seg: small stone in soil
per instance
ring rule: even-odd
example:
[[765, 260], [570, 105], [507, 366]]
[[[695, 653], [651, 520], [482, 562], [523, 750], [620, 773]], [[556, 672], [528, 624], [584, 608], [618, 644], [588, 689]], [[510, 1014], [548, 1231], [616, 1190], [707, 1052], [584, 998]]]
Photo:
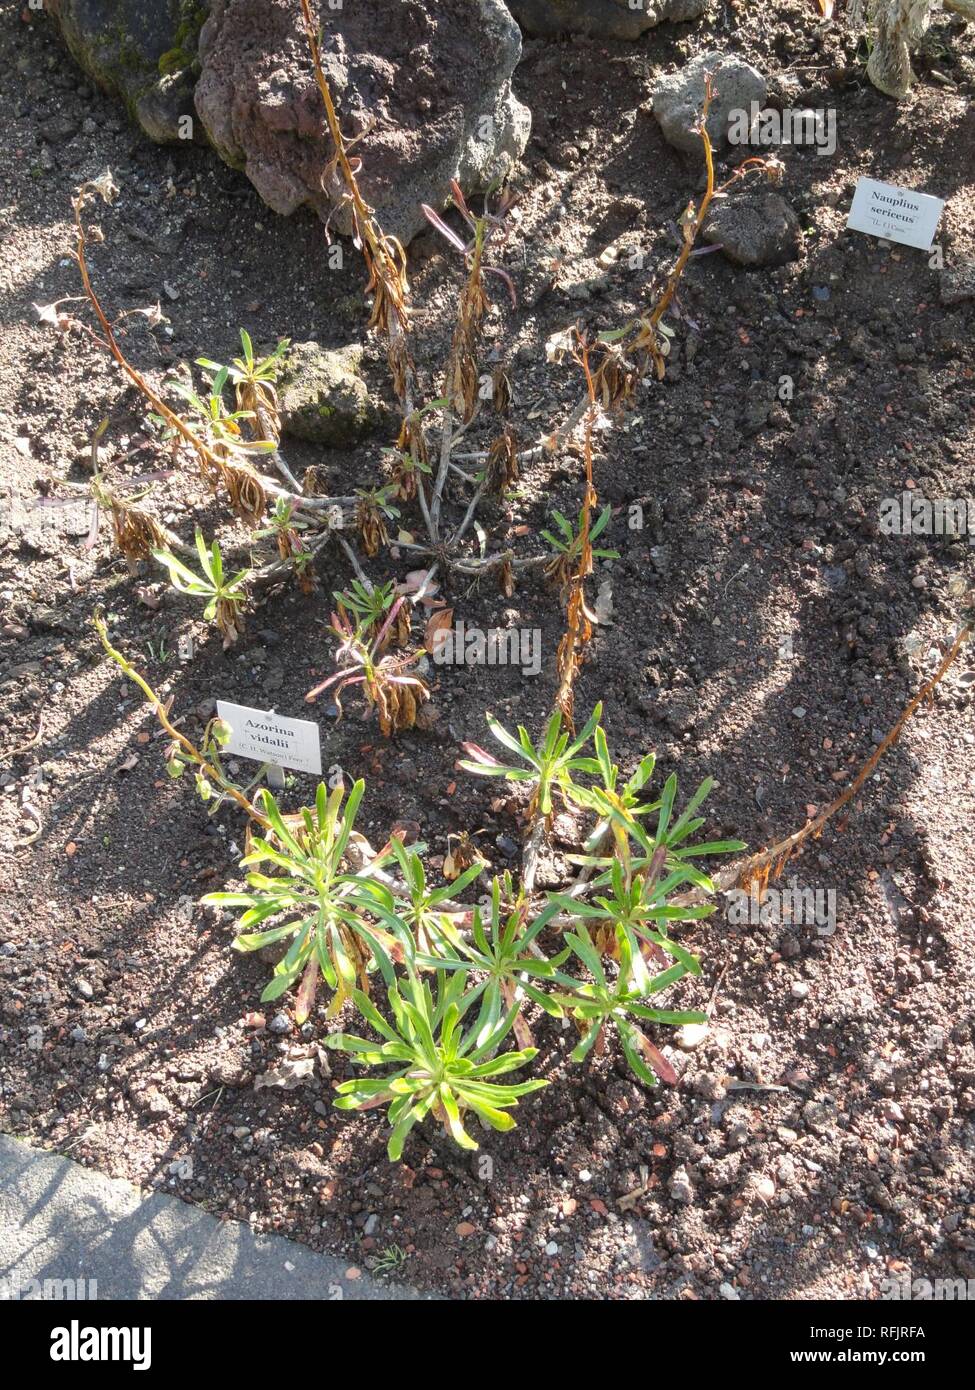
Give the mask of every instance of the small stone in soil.
[[696, 1049], [703, 1043], [709, 1032], [709, 1025], [705, 1023], [684, 1024], [679, 1030], [677, 1037], [678, 1046], [685, 1051], [692, 1051]]
[[674, 1201], [687, 1204], [693, 1201], [694, 1191], [685, 1167], [679, 1167], [672, 1176], [668, 1188], [669, 1194]]

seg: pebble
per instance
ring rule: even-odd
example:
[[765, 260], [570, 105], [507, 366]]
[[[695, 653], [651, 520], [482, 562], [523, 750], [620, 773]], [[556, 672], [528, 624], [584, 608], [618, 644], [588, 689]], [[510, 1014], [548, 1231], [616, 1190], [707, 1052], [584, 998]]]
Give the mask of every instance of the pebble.
[[279, 1034], [283, 1034], [291, 1031], [291, 1020], [285, 1012], [279, 1011], [271, 1020], [269, 1027], [272, 1032]]
[[769, 1202], [774, 1198], [776, 1189], [774, 1181], [768, 1177], [760, 1177], [755, 1184], [755, 1192], [759, 1199], [765, 1202]]
[[694, 1196], [694, 1190], [685, 1167], [679, 1167], [673, 1175], [668, 1186], [669, 1195], [675, 1201], [687, 1204], [692, 1203]]
[[803, 1117], [808, 1127], [816, 1133], [824, 1133], [830, 1129], [833, 1118], [833, 1110], [828, 1106], [810, 1099], [803, 1107]]
[[728, 1133], [728, 1146], [733, 1149], [742, 1147], [747, 1141], [749, 1137], [749, 1128], [742, 1120], [736, 1120], [730, 1125]]
[[559, 1253], [559, 1247], [557, 1243], [552, 1240], [545, 1245], [545, 1254], [552, 1257]]
[[724, 1299], [731, 1301], [740, 1301], [740, 1294], [729, 1282], [722, 1282], [719, 1286], [719, 1292]]
[[86, 1000], [91, 1000], [94, 995], [94, 990], [90, 982], [82, 978], [79, 978], [74, 981], [74, 987], [78, 993]]
[[709, 1026], [707, 1022], [686, 1024], [679, 1029], [677, 1036], [678, 1046], [684, 1051], [694, 1051], [703, 1043], [709, 1033]]
[[808, 984], [800, 981], [795, 981], [791, 987], [791, 993], [792, 997], [798, 1000], [804, 1000], [810, 995], [810, 988]]

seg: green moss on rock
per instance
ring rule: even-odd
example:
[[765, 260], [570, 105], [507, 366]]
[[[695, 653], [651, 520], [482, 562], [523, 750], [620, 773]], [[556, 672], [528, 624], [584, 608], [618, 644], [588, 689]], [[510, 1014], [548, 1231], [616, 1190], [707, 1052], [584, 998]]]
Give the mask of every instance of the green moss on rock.
[[367, 386], [358, 372], [363, 350], [358, 344], [335, 350], [329, 350], [312, 341], [296, 343], [289, 354], [278, 387], [283, 428], [286, 434], [332, 448], [349, 447], [373, 431], [377, 424], [377, 414], [370, 401]]
[[199, 66], [197, 55], [199, 32], [208, 15], [207, 0], [155, 0], [151, 5], [142, 0], [47, 0], [46, 6], [74, 59], [102, 88], [122, 101], [131, 118], [154, 140], [162, 143], [184, 138], [183, 117], [195, 115], [192, 97]]
[[159, 74], [165, 76], [191, 68], [198, 74], [199, 68], [198, 48], [200, 31], [208, 16], [208, 11], [194, 0], [180, 0], [178, 22], [175, 34], [173, 47], [161, 55], [158, 61]]

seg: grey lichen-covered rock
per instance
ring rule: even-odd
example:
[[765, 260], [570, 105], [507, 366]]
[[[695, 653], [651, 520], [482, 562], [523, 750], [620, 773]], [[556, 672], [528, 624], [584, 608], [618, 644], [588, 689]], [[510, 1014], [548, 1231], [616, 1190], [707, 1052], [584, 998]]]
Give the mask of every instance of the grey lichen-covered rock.
[[[356, 137], [355, 156], [362, 161], [361, 186], [385, 230], [405, 243], [426, 225], [420, 204], [444, 205], [454, 177], [469, 192], [508, 174], [527, 143], [531, 115], [511, 94], [511, 77], [521, 53], [520, 31], [501, 0], [388, 0], [384, 3], [347, 3], [335, 10], [319, 3], [323, 67], [338, 105], [345, 136]], [[341, 184], [326, 173], [334, 157], [296, 0], [215, 0], [200, 39], [202, 70], [195, 96], [197, 110], [212, 143], [225, 160], [244, 171], [268, 205], [284, 215], [307, 203], [348, 231]]]
[[777, 266], [798, 258], [801, 242], [801, 229], [797, 216], [789, 204], [778, 194], [764, 188], [719, 201], [709, 215], [702, 231], [703, 240], [711, 244], [720, 244], [724, 255], [735, 264], [746, 267]]
[[210, 6], [207, 0], [71, 0], [46, 0], [45, 8], [59, 28], [73, 57], [98, 85], [121, 100], [149, 137], [160, 143], [193, 138], [195, 118], [193, 91], [198, 70], [197, 41]]
[[636, 6], [629, 0], [507, 0], [508, 7], [525, 30], [530, 34], [549, 35], [571, 32], [616, 39], [635, 39], [643, 33], [665, 21], [685, 21], [697, 18], [706, 10], [707, 0], [643, 0]]
[[943, 305], [949, 306], [969, 300], [975, 300], [975, 261], [965, 261], [955, 266], [947, 267], [942, 271], [940, 287], [940, 300]]
[[285, 367], [277, 386], [283, 429], [286, 434], [333, 448], [349, 447], [371, 432], [377, 425], [377, 413], [371, 404], [367, 387], [358, 371], [362, 355], [361, 347], [354, 345], [338, 350], [326, 350], [314, 341], [295, 343], [289, 352]]
[[699, 56], [677, 72], [660, 80], [653, 90], [653, 112], [668, 143], [681, 150], [703, 154], [701, 139], [696, 129], [704, 103], [707, 75], [711, 73], [713, 97], [708, 119], [708, 134], [715, 149], [720, 150], [728, 144], [729, 125], [735, 112], [749, 112], [753, 101], [764, 107], [767, 89], [765, 78], [754, 68], [738, 58], [711, 51]]

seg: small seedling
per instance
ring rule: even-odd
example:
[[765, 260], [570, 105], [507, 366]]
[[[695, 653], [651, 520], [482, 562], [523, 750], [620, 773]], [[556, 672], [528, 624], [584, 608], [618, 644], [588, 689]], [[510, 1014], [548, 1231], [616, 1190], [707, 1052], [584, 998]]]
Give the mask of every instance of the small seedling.
[[[557, 536], [549, 530], [544, 530], [540, 533], [556, 553], [545, 567], [546, 575], [564, 589], [576, 573], [585, 544], [582, 512], [577, 528], [559, 511], [553, 510], [553, 518], [560, 534]], [[590, 545], [605, 529], [610, 519], [612, 508], [607, 504], [592, 523], [588, 537]], [[619, 559], [619, 551], [594, 549], [590, 552], [593, 558], [606, 559]]]
[[373, 1273], [378, 1275], [392, 1273], [403, 1265], [408, 1259], [407, 1253], [397, 1244], [393, 1244], [384, 1248], [377, 1257], [373, 1259], [370, 1266]]
[[533, 783], [532, 815], [537, 808], [546, 819], [551, 816], [553, 808], [552, 791], [558, 787], [564, 798], [573, 771], [585, 768], [587, 764], [578, 757], [601, 718], [602, 705], [598, 703], [582, 731], [570, 742], [571, 735], [562, 731], [562, 716], [558, 711], [551, 716], [543, 741], [536, 749], [526, 729], [519, 725], [516, 738], [489, 714], [487, 720], [490, 731], [495, 739], [527, 764], [527, 768], [502, 763], [476, 744], [464, 742], [461, 746], [471, 757], [460, 761], [460, 767], [477, 775]]
[[383, 633], [381, 652], [393, 640], [400, 646], [409, 640], [410, 630], [409, 611], [407, 603], [399, 604], [393, 626], [386, 625], [386, 616], [394, 601], [394, 587], [393, 580], [381, 585], [368, 585], [357, 579], [353, 579], [348, 590], [333, 593], [340, 615], [345, 619], [351, 614], [358, 629], [372, 641]]
[[[222, 395], [229, 376], [228, 367], [220, 367], [211, 384], [209, 394], [203, 399], [191, 386], [180, 380], [171, 379], [167, 385], [187, 402], [196, 432], [217, 455], [228, 458], [237, 453], [267, 453], [275, 448], [274, 442], [260, 439], [249, 440], [244, 436], [241, 425], [254, 419], [253, 411], [241, 409], [228, 412]], [[164, 426], [167, 421], [160, 419], [156, 422]]]
[[151, 640], [147, 640], [146, 645], [147, 651], [151, 660], [163, 665], [169, 660], [172, 654], [168, 649], [165, 638], [161, 638], [156, 645]]
[[276, 542], [280, 559], [291, 563], [299, 586], [303, 592], [310, 593], [314, 585], [310, 569], [312, 554], [304, 544], [301, 534], [309, 530], [309, 523], [297, 515], [294, 503], [280, 497], [276, 502], [266, 529], [258, 533], [257, 539], [273, 537]]
[[247, 581], [250, 573], [247, 569], [239, 571], [231, 578], [225, 579], [220, 547], [215, 539], [208, 548], [199, 527], [194, 535], [201, 566], [201, 574], [197, 575], [170, 551], [161, 549], [152, 550], [153, 557], [168, 569], [171, 583], [179, 592], [205, 598], [204, 618], [209, 622], [214, 622], [224, 636], [224, 647], [232, 645], [240, 635], [243, 627], [241, 612], [247, 600]]
[[272, 353], [262, 358], [255, 358], [252, 341], [246, 330], [240, 329], [242, 357], [234, 358], [227, 368], [207, 358], [197, 358], [197, 364], [216, 374], [216, 379], [229, 380], [234, 388], [237, 407], [242, 418], [249, 417], [255, 422], [258, 438], [276, 443], [282, 433], [276, 384], [283, 368], [285, 355], [290, 344], [290, 339], [281, 339]]
[[382, 487], [370, 489], [357, 489], [356, 524], [359, 530], [366, 556], [373, 557], [378, 553], [381, 546], [389, 543], [389, 534], [386, 524], [387, 520], [398, 519], [401, 513], [392, 500], [398, 493], [398, 485], [390, 484]]

